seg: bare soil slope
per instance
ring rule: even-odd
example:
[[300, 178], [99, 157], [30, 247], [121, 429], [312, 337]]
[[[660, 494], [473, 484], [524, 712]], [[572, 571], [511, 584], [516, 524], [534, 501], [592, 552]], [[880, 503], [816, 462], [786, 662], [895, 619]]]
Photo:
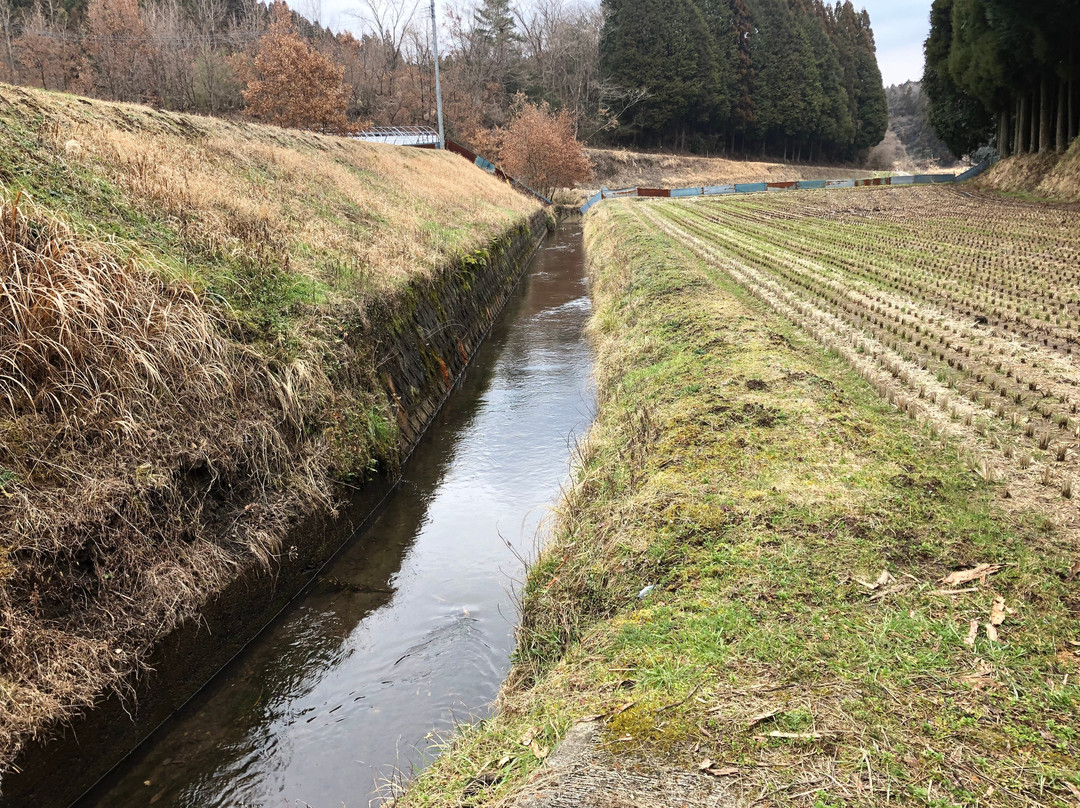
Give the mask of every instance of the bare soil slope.
[[1080, 202], [1080, 139], [1077, 139], [1063, 156], [1053, 153], [1015, 156], [1001, 161], [976, 181], [980, 187], [1003, 192], [1025, 194], [1049, 200], [1063, 202]]

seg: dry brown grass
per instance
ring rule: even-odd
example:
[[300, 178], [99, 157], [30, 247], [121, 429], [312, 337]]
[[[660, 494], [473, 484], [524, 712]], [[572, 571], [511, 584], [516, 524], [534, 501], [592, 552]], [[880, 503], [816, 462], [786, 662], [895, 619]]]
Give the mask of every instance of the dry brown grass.
[[454, 253], [476, 249], [536, 208], [535, 203], [451, 153], [401, 148], [232, 121], [160, 112], [144, 107], [85, 100], [23, 88], [0, 87], [0, 98], [9, 103], [8, 113], [35, 130], [54, 161], [88, 171], [114, 185], [141, 214], [164, 221], [179, 232], [191, 249], [213, 254], [248, 255], [258, 259], [289, 254], [289, 268], [333, 289], [333, 298], [352, 298], [360, 288], [380, 293], [418, 272], [429, 271]]
[[[66, 717], [141, 663], [154, 638], [194, 613], [202, 599], [222, 586], [235, 568], [252, 556], [270, 561], [291, 513], [328, 505], [328, 483], [314, 462], [318, 447], [308, 445], [301, 422], [302, 397], [312, 393], [296, 383], [295, 368], [272, 374], [265, 362], [220, 335], [218, 326], [189, 285], [162, 282], [145, 262], [118, 262], [107, 244], [74, 234], [26, 198], [0, 202], [0, 464], [8, 478], [0, 502], [0, 543], [10, 559], [0, 593], [0, 761], [5, 761], [48, 720]], [[230, 488], [241, 489], [243, 496], [225, 495]]]
[[784, 181], [803, 179], [836, 179], [864, 177], [873, 174], [865, 169], [857, 169], [715, 158], [630, 152], [626, 150], [590, 149], [588, 153], [594, 164], [595, 185], [613, 188], [638, 186], [647, 187], [684, 187], [741, 182]]
[[1080, 139], [1078, 139], [1063, 156], [1053, 153], [1014, 156], [1000, 162], [978, 180], [977, 184], [985, 188], [1003, 192], [1034, 196], [1043, 199], [1064, 202], [1080, 202]]
[[333, 481], [397, 463], [396, 419], [376, 373], [376, 349], [364, 336], [372, 308], [386, 309], [405, 285], [521, 224], [536, 205], [455, 155], [404, 149], [0, 86], [0, 123], [8, 137], [0, 146], [0, 775], [25, 743], [131, 679], [160, 636], [192, 617], [242, 569], [272, 565], [289, 527], [306, 513], [332, 511]]

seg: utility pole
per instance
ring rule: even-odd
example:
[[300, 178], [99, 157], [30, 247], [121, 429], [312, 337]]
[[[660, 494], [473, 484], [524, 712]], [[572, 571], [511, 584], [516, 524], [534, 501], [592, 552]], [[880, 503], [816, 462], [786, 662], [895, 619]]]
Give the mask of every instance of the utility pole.
[[438, 128], [439, 134], [439, 149], [445, 149], [445, 139], [439, 67], [439, 56], [437, 40], [437, 24], [435, 6], [435, 0], [431, 0], [430, 4], [432, 27], [433, 53], [434, 59], [435, 81], [435, 89], [437, 105]]

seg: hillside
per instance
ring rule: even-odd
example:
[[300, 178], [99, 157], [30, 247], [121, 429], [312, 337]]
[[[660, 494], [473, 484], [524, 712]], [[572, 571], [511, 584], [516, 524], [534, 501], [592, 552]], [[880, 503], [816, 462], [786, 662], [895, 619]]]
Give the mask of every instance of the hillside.
[[601, 186], [613, 189], [633, 186], [671, 188], [744, 182], [856, 178], [866, 176], [866, 170], [769, 162], [750, 161], [609, 149], [587, 149], [594, 166], [594, 191]]
[[889, 109], [889, 131], [893, 133], [903, 149], [903, 159], [910, 161], [910, 166], [952, 166], [957, 162], [946, 146], [937, 136], [929, 122], [929, 104], [920, 82], [909, 81], [902, 84], [887, 86], [885, 91]]
[[365, 333], [373, 310], [390, 309], [409, 285], [456, 259], [485, 253], [490, 242], [524, 223], [536, 205], [451, 153], [402, 149], [0, 85], [0, 216], [4, 267], [0, 279], [0, 776], [26, 741], [99, 698], [143, 664], [154, 640], [194, 614], [239, 571], [260, 562], [270, 568], [289, 527], [305, 515], [331, 513], [342, 481], [359, 481], [399, 462], [398, 424]]
[[980, 187], [1001, 192], [1029, 195], [1041, 199], [1064, 202], [1080, 202], [1080, 139], [1076, 139], [1064, 155], [1054, 153], [1017, 155], [1003, 160], [976, 181]]

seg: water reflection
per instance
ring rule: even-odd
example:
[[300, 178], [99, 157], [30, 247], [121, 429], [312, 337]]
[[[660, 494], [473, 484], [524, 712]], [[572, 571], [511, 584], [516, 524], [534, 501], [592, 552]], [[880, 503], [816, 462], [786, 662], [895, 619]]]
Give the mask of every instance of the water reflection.
[[515, 610], [509, 586], [521, 573], [519, 556], [532, 554], [535, 531], [566, 475], [570, 435], [582, 433], [592, 414], [591, 358], [581, 332], [589, 310], [578, 227], [564, 225], [537, 255], [530, 274], [407, 469], [401, 489], [363, 537], [334, 563], [305, 597], [270, 628], [177, 718], [145, 746], [121, 774], [82, 804], [86, 805], [229, 806], [309, 805], [318, 808], [368, 806], [378, 783], [421, 764], [429, 735], [451, 730], [455, 720], [483, 713], [508, 670]]

